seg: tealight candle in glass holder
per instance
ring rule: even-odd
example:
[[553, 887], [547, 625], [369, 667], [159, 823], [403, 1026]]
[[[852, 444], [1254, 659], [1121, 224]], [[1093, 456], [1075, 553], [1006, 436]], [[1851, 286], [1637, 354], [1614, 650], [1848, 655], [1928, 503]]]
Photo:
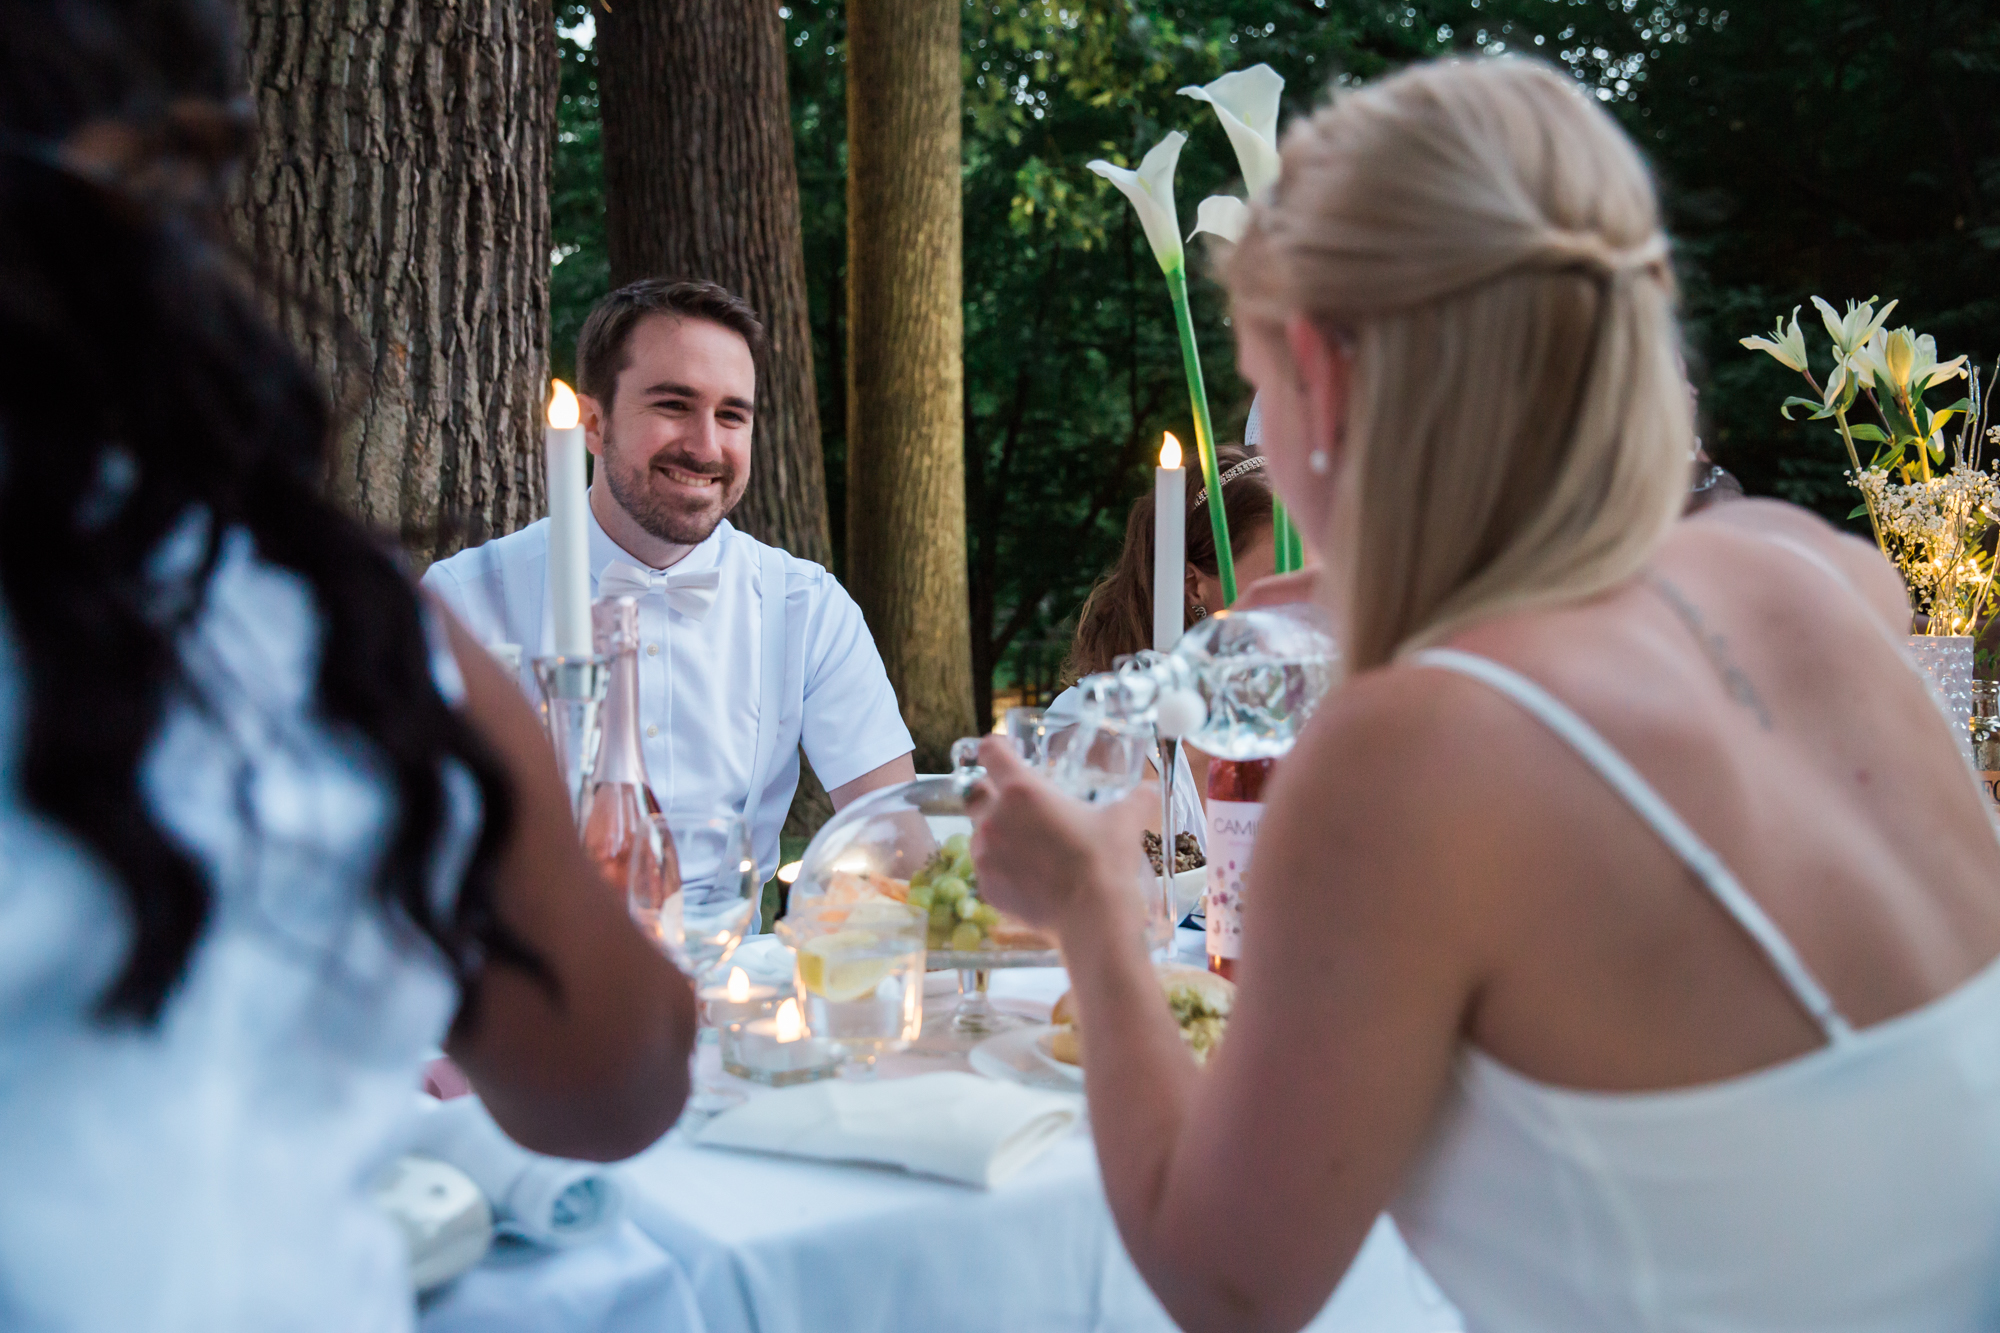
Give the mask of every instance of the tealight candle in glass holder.
[[735, 1076], [771, 1086], [785, 1086], [834, 1076], [840, 1061], [839, 1051], [832, 1043], [808, 1035], [796, 997], [787, 997], [777, 1007], [773, 1018], [745, 1022], [733, 1035], [725, 1033], [722, 1051], [724, 1069]]
[[751, 1022], [773, 1017], [780, 998], [779, 987], [753, 984], [742, 967], [732, 967], [726, 985], [704, 987], [699, 992], [705, 1026], [718, 1034], [725, 1060], [729, 1058], [732, 1039], [739, 1036], [743, 1026]]

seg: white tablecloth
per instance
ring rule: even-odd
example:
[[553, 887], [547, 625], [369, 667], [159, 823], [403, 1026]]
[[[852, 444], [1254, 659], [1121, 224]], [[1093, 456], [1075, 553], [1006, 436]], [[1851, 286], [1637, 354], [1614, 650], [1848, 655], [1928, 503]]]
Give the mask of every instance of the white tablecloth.
[[[622, 1167], [632, 1205], [631, 1224], [605, 1245], [554, 1254], [500, 1252], [435, 1301], [425, 1316], [425, 1333], [521, 1329], [573, 1333], [858, 1333], [862, 1330], [1121, 1333], [1174, 1328], [1128, 1259], [1115, 1235], [1087, 1131], [1064, 1141], [995, 1191], [979, 1190], [867, 1167], [812, 1163], [697, 1147], [677, 1132]], [[1456, 1333], [1463, 1326], [1384, 1218], [1380, 1220], [1332, 1300], [1310, 1327], [1317, 1333]], [[1013, 1005], [1046, 1007], [1065, 986], [1062, 974], [1052, 970], [994, 974], [993, 992]], [[947, 1060], [898, 1057], [900, 1067], [965, 1067]]]

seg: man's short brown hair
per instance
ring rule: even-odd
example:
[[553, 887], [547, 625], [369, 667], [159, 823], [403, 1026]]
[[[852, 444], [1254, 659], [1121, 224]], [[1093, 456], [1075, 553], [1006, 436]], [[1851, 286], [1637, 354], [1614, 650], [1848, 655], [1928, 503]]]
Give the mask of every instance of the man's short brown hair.
[[632, 282], [605, 295], [591, 311], [579, 333], [576, 362], [580, 390], [597, 401], [604, 412], [612, 409], [617, 377], [627, 365], [626, 351], [631, 332], [642, 319], [656, 314], [713, 322], [742, 336], [753, 356], [760, 359], [764, 348], [764, 329], [754, 309], [744, 299], [713, 282], [652, 278]]

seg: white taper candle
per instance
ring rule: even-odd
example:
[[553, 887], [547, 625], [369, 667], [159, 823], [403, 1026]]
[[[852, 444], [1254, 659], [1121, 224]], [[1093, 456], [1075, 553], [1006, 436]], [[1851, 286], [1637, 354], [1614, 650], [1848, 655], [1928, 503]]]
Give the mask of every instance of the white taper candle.
[[547, 590], [553, 615], [555, 653], [562, 656], [590, 656], [594, 650], [590, 610], [587, 501], [585, 475], [585, 439], [574, 392], [560, 380], [554, 380], [546, 434], [547, 495], [551, 522], [548, 545]]
[[1186, 516], [1186, 470], [1182, 467], [1181, 448], [1177, 439], [1169, 432], [1164, 435], [1155, 485], [1154, 584], [1153, 647], [1161, 652], [1173, 649], [1184, 629], [1185, 532]]

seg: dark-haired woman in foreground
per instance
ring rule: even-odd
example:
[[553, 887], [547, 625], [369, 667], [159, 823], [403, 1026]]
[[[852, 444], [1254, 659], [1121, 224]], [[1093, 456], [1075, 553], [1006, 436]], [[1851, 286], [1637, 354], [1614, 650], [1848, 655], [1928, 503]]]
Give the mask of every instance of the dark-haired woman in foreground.
[[0, 1182], [0, 1327], [75, 1330], [395, 1330], [413, 1322], [401, 1240], [364, 1193], [411, 1104], [424, 1051], [442, 1040], [506, 1129], [532, 1149], [606, 1160], [637, 1151], [673, 1121], [684, 1098], [693, 1009], [687, 983], [646, 943], [580, 853], [543, 737], [515, 687], [478, 650], [427, 612], [385, 548], [322, 498], [329, 418], [312, 373], [267, 325], [229, 260], [216, 207], [248, 127], [235, 99], [233, 8], [222, 0], [0, 0]]
[[1875, 551], [1786, 506], [1743, 500], [1681, 522], [1693, 439], [1655, 194], [1638, 154], [1601, 107], [1545, 65], [1506, 60], [1426, 65], [1341, 97], [1286, 136], [1281, 177], [1227, 266], [1242, 366], [1259, 391], [1278, 490], [1321, 556], [1348, 669], [1267, 791], [1230, 1030], [1202, 1073], [1159, 1004], [1130, 890], [1133, 807], [1093, 810], [1059, 798], [999, 743], [983, 747], [993, 785], [975, 800], [981, 892], [1059, 934], [1090, 1043], [1087, 1087], [1107, 1191], [1127, 1248], [1185, 1329], [1297, 1329], [1320, 1307], [1383, 1208], [1479, 1333], [1772, 1330], [1970, 1332], [2000, 1323], [2000, 847], [1948, 724], [1901, 651], [1910, 611], [1896, 576]]

